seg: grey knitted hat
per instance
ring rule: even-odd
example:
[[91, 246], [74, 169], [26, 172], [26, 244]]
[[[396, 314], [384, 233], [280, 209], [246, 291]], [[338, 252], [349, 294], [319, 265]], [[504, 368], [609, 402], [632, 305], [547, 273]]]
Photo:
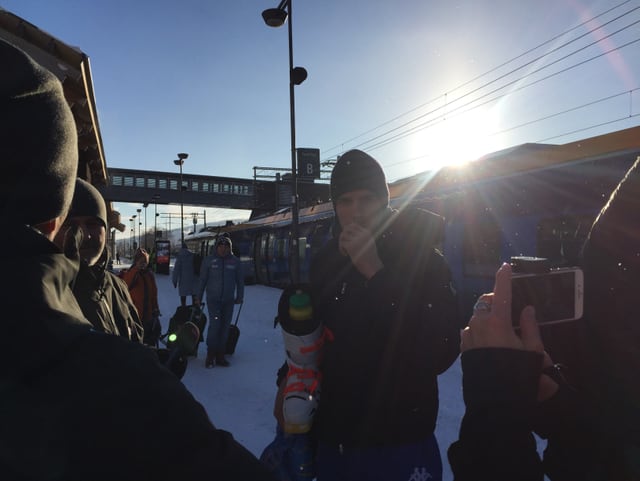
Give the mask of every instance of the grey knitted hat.
[[0, 212], [4, 221], [13, 224], [26, 224], [33, 225], [50, 220], [66, 212], [71, 202], [77, 173], [78, 160], [77, 133], [71, 111], [65, 99], [60, 81], [51, 73], [36, 63], [20, 49], [0, 39], [0, 151], [0, 163], [2, 170], [0, 177]]
[[69, 214], [68, 217], [85, 216], [90, 216], [95, 217], [101, 220], [105, 228], [108, 226], [106, 203], [100, 192], [92, 185], [88, 182], [82, 179], [78, 178], [75, 184], [75, 190]]

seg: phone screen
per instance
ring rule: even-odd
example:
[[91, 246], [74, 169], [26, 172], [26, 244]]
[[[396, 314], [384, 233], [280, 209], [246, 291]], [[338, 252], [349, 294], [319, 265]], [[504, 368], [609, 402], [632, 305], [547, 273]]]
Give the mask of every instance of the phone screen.
[[519, 325], [520, 312], [528, 305], [533, 305], [536, 313], [536, 318], [539, 324], [544, 324], [576, 319], [582, 317], [582, 272], [578, 269], [560, 269], [544, 274], [516, 275], [512, 279], [512, 321], [515, 326]]

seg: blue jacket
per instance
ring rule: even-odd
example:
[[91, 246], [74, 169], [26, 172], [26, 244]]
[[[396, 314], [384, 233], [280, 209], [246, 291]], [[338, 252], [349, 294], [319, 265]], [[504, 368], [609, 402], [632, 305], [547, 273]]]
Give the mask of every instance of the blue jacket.
[[186, 248], [182, 248], [178, 254], [176, 260], [172, 273], [172, 282], [174, 286], [179, 288], [179, 296], [190, 296], [194, 294], [198, 286], [198, 278], [194, 271], [194, 254]]
[[237, 301], [242, 302], [244, 294], [244, 277], [240, 259], [233, 255], [221, 257], [215, 253], [206, 257], [201, 264], [200, 273], [200, 281], [197, 293], [199, 299], [203, 299], [202, 296], [206, 287], [207, 303], [218, 302], [232, 302]]

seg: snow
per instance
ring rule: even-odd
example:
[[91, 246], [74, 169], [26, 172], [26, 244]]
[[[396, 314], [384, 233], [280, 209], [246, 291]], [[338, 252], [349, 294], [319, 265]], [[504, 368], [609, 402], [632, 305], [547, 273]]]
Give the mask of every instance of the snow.
[[[243, 445], [258, 457], [275, 436], [275, 419], [273, 415], [273, 403], [276, 390], [276, 372], [285, 358], [280, 328], [274, 328], [274, 319], [281, 290], [260, 285], [245, 286], [244, 304], [241, 309], [238, 323], [241, 333], [235, 353], [227, 358], [232, 363], [230, 367], [205, 368], [206, 347], [204, 343], [200, 344], [197, 357], [190, 357], [188, 367], [182, 381], [195, 398], [205, 407], [211, 420], [216, 427], [229, 431]], [[436, 431], [443, 462], [443, 480], [448, 481], [453, 478], [447, 462], [446, 451], [450, 444], [456, 440], [464, 406], [462, 398], [462, 375], [459, 359], [439, 377], [440, 405]], [[179, 304], [178, 290], [173, 287], [169, 275], [157, 274], [156, 279], [158, 287], [163, 333], [167, 330], [169, 320]], [[234, 312], [234, 323], [238, 312], [238, 305]]]

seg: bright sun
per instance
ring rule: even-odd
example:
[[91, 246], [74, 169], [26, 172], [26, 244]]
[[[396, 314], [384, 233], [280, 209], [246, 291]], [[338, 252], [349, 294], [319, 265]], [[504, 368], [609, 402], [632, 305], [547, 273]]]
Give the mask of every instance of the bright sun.
[[411, 155], [420, 166], [422, 170], [434, 170], [445, 166], [458, 165], [474, 160], [483, 155], [500, 149], [496, 136], [491, 134], [499, 130], [497, 116], [493, 110], [474, 109], [470, 111], [444, 118], [415, 136], [411, 148]]

